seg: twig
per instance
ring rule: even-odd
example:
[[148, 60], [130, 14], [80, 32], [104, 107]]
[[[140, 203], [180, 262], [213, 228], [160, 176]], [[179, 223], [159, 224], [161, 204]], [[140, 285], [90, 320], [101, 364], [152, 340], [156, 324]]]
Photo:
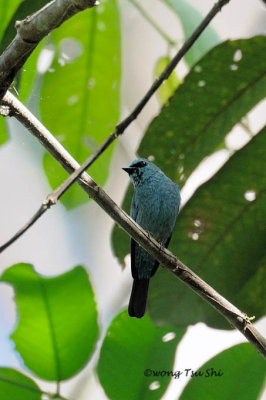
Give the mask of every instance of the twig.
[[65, 21], [77, 13], [91, 7], [95, 6], [99, 4], [97, 0], [52, 0], [41, 9], [21, 21], [17, 21], [16, 24], [17, 33], [14, 39], [0, 57], [0, 98], [1, 100], [17, 73], [23, 65], [40, 41], [50, 32], [61, 25]]
[[12, 244], [28, 230], [46, 211], [50, 206], [50, 205], [48, 202], [44, 201], [41, 206], [37, 211], [30, 219], [19, 231], [0, 247], [0, 253], [1, 253]]
[[[97, 204], [137, 242], [155, 258], [158, 260], [161, 265], [170, 271], [212, 306], [227, 319], [232, 326], [239, 330], [258, 351], [266, 358], [266, 341], [251, 323], [247, 315], [242, 312], [224, 298], [192, 271], [181, 262], [176, 256], [166, 249], [162, 249], [161, 245], [152, 238], [140, 227], [121, 209], [117, 205], [104, 191], [101, 187], [97, 185], [87, 173], [83, 172], [80, 178], [78, 176], [78, 182], [82, 187]], [[15, 97], [13, 102], [9, 100], [9, 106], [13, 115], [27, 127], [38, 139], [42, 144], [57, 160], [64, 168], [68, 172], [79, 169], [79, 165], [73, 158], [39, 121], [23, 106], [18, 110], [15, 108], [16, 102], [21, 103]], [[27, 111], [27, 116], [24, 115], [25, 110]], [[12, 98], [14, 96], [7, 94]]]
[[169, 37], [162, 29], [157, 23], [157, 22], [152, 19], [151, 17], [143, 8], [137, 1], [133, 0], [128, 0], [140, 13], [153, 27], [166, 41], [170, 46], [173, 46], [177, 44], [177, 41], [174, 40]]

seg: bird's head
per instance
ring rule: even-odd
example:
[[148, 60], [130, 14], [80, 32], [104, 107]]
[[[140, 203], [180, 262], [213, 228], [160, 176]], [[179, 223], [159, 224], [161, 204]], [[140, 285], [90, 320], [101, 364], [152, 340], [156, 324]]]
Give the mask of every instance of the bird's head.
[[134, 185], [134, 186], [138, 186], [138, 185], [143, 183], [152, 178], [154, 174], [156, 174], [161, 171], [156, 165], [143, 158], [140, 158], [135, 160], [126, 168], [121, 168], [129, 174], [130, 178]]

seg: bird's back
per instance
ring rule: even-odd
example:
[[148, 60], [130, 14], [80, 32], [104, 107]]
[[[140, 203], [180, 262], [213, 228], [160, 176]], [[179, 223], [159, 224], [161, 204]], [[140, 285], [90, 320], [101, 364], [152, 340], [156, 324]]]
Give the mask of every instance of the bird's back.
[[179, 187], [163, 174], [158, 175], [160, 176], [156, 176], [135, 189], [134, 201], [137, 212], [135, 221], [146, 230], [158, 241], [164, 244], [173, 230], [175, 224], [179, 209], [180, 202]]

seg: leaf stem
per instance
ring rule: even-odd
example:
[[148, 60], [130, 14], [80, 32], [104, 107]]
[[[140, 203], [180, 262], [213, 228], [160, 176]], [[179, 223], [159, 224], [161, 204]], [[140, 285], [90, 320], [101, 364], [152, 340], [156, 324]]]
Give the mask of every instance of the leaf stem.
[[140, 5], [137, 1], [133, 0], [128, 0], [141, 14], [153, 27], [166, 41], [170, 46], [173, 46], [177, 44], [177, 41], [171, 38], [157, 23]]

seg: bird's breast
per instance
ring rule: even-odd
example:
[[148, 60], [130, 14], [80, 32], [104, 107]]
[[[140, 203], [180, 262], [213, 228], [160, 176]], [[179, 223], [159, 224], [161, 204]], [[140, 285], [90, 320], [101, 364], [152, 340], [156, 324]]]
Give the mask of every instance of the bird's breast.
[[138, 210], [136, 222], [151, 234], [154, 238], [164, 244], [168, 239], [172, 232], [175, 224], [178, 212], [179, 204], [178, 194], [173, 186], [169, 185], [162, 185], [158, 184], [151, 184], [144, 187], [136, 193], [137, 207]]

